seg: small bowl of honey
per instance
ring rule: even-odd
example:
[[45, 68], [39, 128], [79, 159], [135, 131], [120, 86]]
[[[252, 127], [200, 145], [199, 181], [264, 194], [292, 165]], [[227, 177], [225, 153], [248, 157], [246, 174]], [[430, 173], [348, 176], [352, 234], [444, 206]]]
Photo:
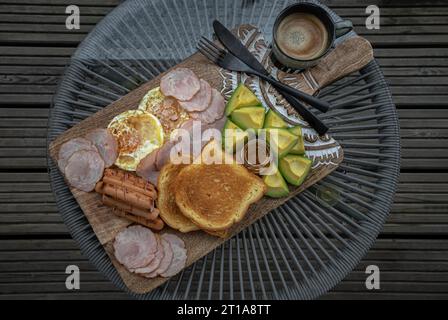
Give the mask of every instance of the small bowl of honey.
[[274, 158], [270, 151], [269, 145], [263, 140], [255, 138], [248, 141], [241, 150], [240, 156], [243, 164], [247, 169], [253, 173], [258, 175], [263, 173], [263, 169], [269, 168]]

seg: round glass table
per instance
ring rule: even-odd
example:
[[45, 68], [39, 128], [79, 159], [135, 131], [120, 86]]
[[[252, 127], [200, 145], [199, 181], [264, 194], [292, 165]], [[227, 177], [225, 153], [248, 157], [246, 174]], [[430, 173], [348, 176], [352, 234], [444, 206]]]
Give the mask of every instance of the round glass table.
[[[318, 95], [332, 104], [332, 109], [321, 117], [330, 127], [329, 133], [342, 145], [345, 156], [342, 164], [330, 175], [281, 206], [152, 292], [142, 295], [130, 294], [141, 299], [313, 299], [325, 293], [342, 280], [359, 262], [373, 244], [383, 225], [392, 204], [399, 173], [400, 149], [398, 119], [388, 86], [377, 62], [373, 60], [361, 70], [342, 79], [322, 90]], [[195, 46], [201, 36], [212, 37], [212, 20], [217, 19], [229, 27], [241, 24], [252, 24], [259, 27], [270, 42], [275, 15], [294, 1], [219, 0], [135, 0], [125, 2], [115, 9], [96, 26], [79, 46], [64, 74], [55, 96], [48, 129], [48, 141], [52, 140], [67, 129], [178, 63], [196, 51]], [[72, 236], [78, 243], [83, 254], [118, 287], [127, 290], [53, 162], [48, 158], [49, 172], [58, 208]], [[341, 18], [325, 7], [336, 21]]]

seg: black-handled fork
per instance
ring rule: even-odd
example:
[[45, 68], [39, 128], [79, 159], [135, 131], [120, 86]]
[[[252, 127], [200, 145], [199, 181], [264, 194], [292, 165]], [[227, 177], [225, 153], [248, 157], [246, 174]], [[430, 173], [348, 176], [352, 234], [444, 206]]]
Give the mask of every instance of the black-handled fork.
[[301, 100], [311, 105], [322, 112], [327, 112], [331, 105], [327, 102], [289, 86], [277, 80], [273, 77], [267, 73], [263, 73], [256, 70], [234, 55], [233, 53], [225, 51], [217, 46], [216, 44], [204, 37], [202, 37], [201, 42], [216, 53], [220, 53], [220, 51], [223, 51], [222, 54], [228, 53], [238, 59], [239, 63], [233, 63], [232, 66], [236, 69], [232, 71], [244, 72], [248, 74], [254, 75], [261, 78], [275, 87], [280, 91], [291, 95], [296, 98]]
[[[198, 50], [207, 58], [222, 68], [233, 71], [242, 72], [260, 77], [273, 85], [272, 80], [273, 79], [252, 69], [232, 54], [218, 47], [211, 41], [203, 37], [198, 44]], [[278, 89], [284, 97], [313, 128], [321, 135], [325, 134], [328, 130], [327, 126], [295, 97], [290, 94], [291, 91], [285, 92], [282, 87]], [[291, 89], [297, 91], [291, 87], [285, 86]]]

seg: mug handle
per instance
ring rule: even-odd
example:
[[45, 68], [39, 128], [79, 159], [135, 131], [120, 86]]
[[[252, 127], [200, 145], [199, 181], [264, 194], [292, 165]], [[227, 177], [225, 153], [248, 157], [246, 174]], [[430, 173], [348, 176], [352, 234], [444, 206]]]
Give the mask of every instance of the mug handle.
[[352, 21], [348, 20], [344, 20], [335, 23], [335, 32], [336, 38], [338, 38], [344, 35], [353, 30], [353, 25]]

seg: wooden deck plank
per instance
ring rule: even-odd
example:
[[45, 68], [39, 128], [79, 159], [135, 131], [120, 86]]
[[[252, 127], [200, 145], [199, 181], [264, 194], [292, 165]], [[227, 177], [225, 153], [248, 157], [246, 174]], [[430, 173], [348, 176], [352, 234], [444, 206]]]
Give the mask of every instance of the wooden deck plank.
[[[396, 293], [402, 293], [403, 287], [414, 294], [435, 294], [441, 297], [446, 295], [446, 289], [448, 285], [447, 242], [439, 240], [399, 240], [379, 239], [374, 247], [356, 269], [328, 295], [323, 298], [332, 298], [336, 293], [341, 295], [351, 294], [355, 297], [370, 295], [385, 296]], [[82, 293], [93, 298], [100, 291], [111, 297], [125, 297], [90, 265], [88, 261], [80, 255], [73, 240], [67, 239], [63, 240], [14, 241], [8, 240], [0, 253], [0, 268], [4, 270], [0, 277], [0, 286], [3, 298], [10, 298], [28, 295], [44, 297], [50, 295], [59, 298], [68, 295], [64, 285], [65, 276], [64, 269], [69, 264], [75, 264], [80, 267], [83, 280], [80, 291], [73, 293], [72, 298]], [[365, 290], [364, 283], [366, 276], [364, 272], [365, 267], [370, 264], [377, 264], [381, 271], [381, 291], [377, 292], [373, 291], [369, 292]], [[397, 269], [397, 264], [403, 264], [404, 268]], [[21, 261], [33, 261], [31, 265]], [[198, 281], [194, 279], [193, 286]]]
[[[424, 294], [427, 293], [438, 293], [446, 296], [446, 290], [448, 283], [420, 282], [416, 283], [402, 282], [397, 281], [391, 282], [381, 280], [381, 293], [375, 293], [378, 294], [389, 294], [402, 292], [404, 287], [408, 293], [409, 292]], [[42, 282], [37, 285], [32, 283], [28, 283], [0, 284], [0, 290], [3, 290], [6, 295], [12, 294], [18, 291], [22, 294], [34, 294], [38, 292], [66, 294], [67, 292], [64, 281], [58, 282]], [[81, 283], [82, 289], [86, 292], [94, 293], [109, 292], [115, 292], [116, 288], [109, 281], [84, 281]], [[366, 290], [364, 281], [344, 281], [334, 288], [333, 292], [352, 292], [356, 295], [365, 294]], [[198, 283], [192, 282], [193, 287]], [[223, 292], [228, 293], [228, 289]], [[280, 281], [276, 284], [281, 285]], [[246, 287], [249, 287], [246, 282]], [[236, 294], [238, 296], [238, 290]], [[75, 295], [79, 293], [74, 293]]]
[[[38, 4], [27, 2], [20, 4], [13, 4], [8, 3], [0, 5], [0, 40], [10, 43], [26, 42], [31, 43], [65, 43], [73, 45], [79, 42], [98, 20], [113, 9], [114, 4], [94, 4], [88, 3], [80, 5], [82, 15], [88, 19], [85, 24], [81, 24], [81, 30], [66, 30], [63, 23], [65, 4], [52, 5]], [[440, 18], [447, 15], [447, 8], [443, 6], [408, 5], [404, 7], [392, 7], [382, 3], [381, 16], [385, 27], [374, 31], [366, 30], [363, 21], [366, 16], [364, 6], [358, 4], [342, 5], [336, 5], [330, 2], [336, 12], [345, 17], [354, 20], [358, 32], [362, 35], [366, 35], [376, 46], [387, 46], [400, 44], [407, 45], [438, 45], [447, 43], [447, 27]], [[39, 17], [27, 22], [13, 20], [24, 14], [31, 16], [37, 15]], [[420, 34], [431, 34], [431, 37], [421, 37]], [[438, 28], [432, 27], [438, 23]], [[48, 21], [48, 17], [53, 20]]]
[[[50, 15], [57, 14], [61, 15], [65, 14], [65, 9], [67, 6], [66, 4], [56, 5], [31, 5], [26, 3], [24, 4], [0, 4], [0, 13], [7, 13], [11, 14], [15, 13], [20, 14], [46, 14]], [[111, 11], [114, 6], [90, 6], [88, 2], [87, 5], [79, 5], [80, 11], [84, 15], [105, 15]]]
[[[400, 7], [405, 4], [409, 7], [417, 7], [430, 4], [434, 7], [439, 6], [443, 6], [447, 3], [443, 0], [415, 0], [411, 1], [407, 0], [396, 0], [392, 2], [385, 2], [380, 5], [386, 7]], [[364, 7], [372, 3], [368, 0], [322, 0], [321, 2], [334, 8], [345, 7]], [[67, 0], [5, 0], [4, 3], [15, 4], [19, 4], [50, 5], [67, 5]], [[120, 4], [123, 0], [79, 0], [76, 2], [80, 5], [103, 6], [116, 6]]]
[[[3, 3], [8, 4], [20, 4], [31, 5], [29, 4], [36, 5], [42, 5], [63, 6], [67, 6], [67, 0], [4, 0]], [[119, 5], [123, 0], [77, 0], [77, 5], [82, 5], [97, 6], [101, 7], [106, 6], [112, 6], [114, 7]]]
[[[27, 33], [34, 34], [38, 33], [43, 34], [66, 34], [70, 36], [77, 34], [81, 34], [85, 35], [91, 31], [94, 28], [95, 24], [81, 23], [79, 29], [68, 30], [65, 25], [65, 20], [61, 23], [56, 24], [47, 22], [44, 18], [40, 23], [24, 23], [4, 22], [0, 19], [0, 33], [5, 33], [10, 32], [16, 34], [23, 34]], [[375, 38], [380, 34], [385, 39], [395, 35], [400, 35], [404, 34], [413, 36], [425, 34], [440, 35], [444, 35], [448, 34], [448, 25], [444, 24], [440, 24], [437, 29], [432, 26], [434, 25], [411, 25], [387, 25], [387, 27], [383, 26], [380, 30], [369, 30], [365, 28], [365, 19], [358, 19], [361, 23], [355, 26], [357, 33], [363, 36], [379, 39], [381, 38]], [[346, 17], [349, 19], [353, 17]], [[384, 40], [380, 39], [379, 42]]]

